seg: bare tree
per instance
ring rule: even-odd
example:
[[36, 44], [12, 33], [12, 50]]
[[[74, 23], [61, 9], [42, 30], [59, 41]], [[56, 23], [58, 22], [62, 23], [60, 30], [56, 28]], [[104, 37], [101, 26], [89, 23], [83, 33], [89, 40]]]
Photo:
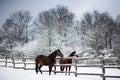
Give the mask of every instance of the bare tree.
[[19, 40], [21, 41], [25, 40], [25, 42], [28, 42], [28, 27], [30, 26], [31, 16], [29, 11], [17, 11], [13, 13], [10, 17], [13, 21], [14, 25], [16, 26], [19, 33], [19, 36], [21, 36]]
[[5, 23], [3, 25], [1, 30], [2, 34], [3, 41], [6, 41], [7, 46], [5, 47], [8, 47], [12, 49], [13, 46], [15, 41], [18, 41], [19, 37], [17, 32], [17, 28], [13, 25], [13, 20], [9, 19], [7, 19]]

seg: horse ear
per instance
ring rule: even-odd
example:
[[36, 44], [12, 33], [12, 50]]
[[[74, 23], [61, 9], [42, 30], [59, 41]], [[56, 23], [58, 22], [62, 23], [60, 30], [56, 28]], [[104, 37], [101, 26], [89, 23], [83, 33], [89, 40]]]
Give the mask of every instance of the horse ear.
[[76, 53], [76, 51], [73, 52]]
[[60, 51], [60, 49], [57, 50]]

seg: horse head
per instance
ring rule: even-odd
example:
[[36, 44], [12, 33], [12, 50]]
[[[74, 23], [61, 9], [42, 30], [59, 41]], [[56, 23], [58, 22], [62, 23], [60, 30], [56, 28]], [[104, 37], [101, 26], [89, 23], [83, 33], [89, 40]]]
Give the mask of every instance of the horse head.
[[64, 56], [60, 50], [59, 48], [57, 51], [57, 55], [61, 57], [63, 57]]

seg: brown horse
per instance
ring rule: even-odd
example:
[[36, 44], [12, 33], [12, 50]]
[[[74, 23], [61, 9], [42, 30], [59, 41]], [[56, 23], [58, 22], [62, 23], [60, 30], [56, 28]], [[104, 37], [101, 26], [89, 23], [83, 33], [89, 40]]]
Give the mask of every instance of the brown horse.
[[[61, 59], [60, 58], [59, 64], [72, 64], [72, 59], [66, 59], [68, 58], [63, 59], [65, 58]], [[66, 72], [68, 67], [69, 67], [69, 72], [71, 70], [71, 66], [60, 66], [60, 70], [63, 71], [64, 71], [64, 68], [66, 68]], [[76, 51], [74, 51], [67, 57], [73, 57], [74, 56], [78, 57], [78, 55], [76, 55]], [[70, 76], [70, 73], [69, 74]]]
[[59, 49], [55, 51], [48, 56], [40, 55], [38, 55], [35, 59], [35, 69], [37, 74], [38, 72], [38, 68], [42, 75], [41, 67], [44, 66], [42, 65], [49, 66], [49, 75], [51, 75], [52, 68], [54, 65], [56, 61], [55, 59], [57, 55], [58, 56], [63, 57], [63, 55]]

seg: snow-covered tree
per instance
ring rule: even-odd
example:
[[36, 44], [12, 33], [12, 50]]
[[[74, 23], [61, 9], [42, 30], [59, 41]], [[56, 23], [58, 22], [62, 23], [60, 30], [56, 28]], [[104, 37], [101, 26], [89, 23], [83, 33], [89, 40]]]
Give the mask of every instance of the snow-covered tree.
[[68, 7], [65, 7], [60, 5], [47, 11], [44, 11], [40, 13], [39, 14], [35, 21], [35, 25], [39, 28], [37, 28], [38, 33], [42, 34], [46, 36], [47, 39], [48, 37], [47, 41], [49, 45], [48, 44], [49, 50], [50, 52], [51, 50], [51, 48], [56, 48], [54, 47], [62, 48], [63, 45], [64, 47], [67, 43], [67, 37], [69, 32], [69, 28], [71, 28], [73, 24], [74, 14], [70, 12], [67, 8]]
[[99, 55], [99, 50], [106, 48], [106, 47], [111, 48], [112, 48], [112, 40], [111, 42], [114, 28], [114, 23], [112, 18], [109, 14], [105, 12], [104, 13], [100, 13], [97, 11], [92, 12], [94, 13], [86, 13], [84, 16], [83, 21], [82, 19], [81, 24], [82, 28], [81, 28], [84, 35], [85, 35], [84, 38], [86, 40], [87, 44], [88, 45], [95, 49], [98, 53]]

